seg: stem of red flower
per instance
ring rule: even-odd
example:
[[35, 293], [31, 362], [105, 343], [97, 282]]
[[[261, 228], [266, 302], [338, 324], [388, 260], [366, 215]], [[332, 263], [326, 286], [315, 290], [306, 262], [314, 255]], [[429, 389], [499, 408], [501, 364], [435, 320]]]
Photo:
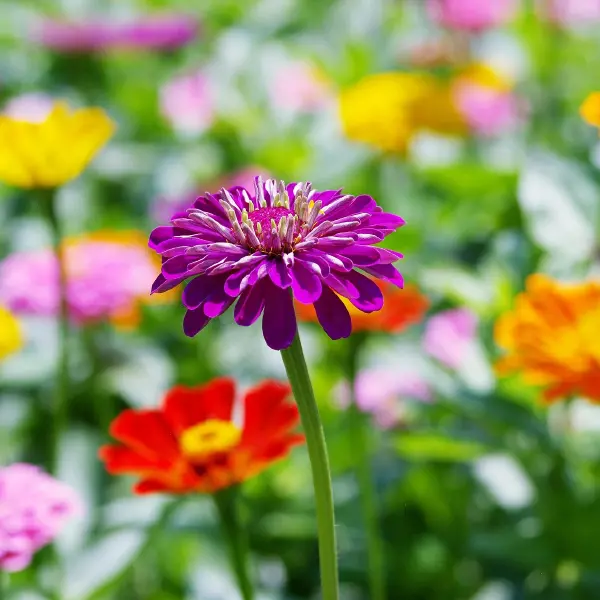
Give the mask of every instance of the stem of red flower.
[[360, 354], [366, 338], [360, 333], [355, 333], [348, 341], [349, 351], [347, 365], [347, 373], [350, 389], [350, 405], [348, 409], [349, 431], [349, 439], [355, 460], [354, 465], [355, 476], [359, 485], [360, 497], [367, 543], [368, 567], [370, 600], [386, 600], [384, 556], [377, 509], [377, 495], [373, 479], [370, 458], [368, 420], [358, 408], [356, 401], [356, 379]]
[[58, 342], [57, 374], [55, 385], [53, 408], [53, 427], [52, 450], [49, 457], [49, 470], [55, 473], [58, 467], [60, 441], [66, 425], [68, 416], [67, 407], [69, 384], [68, 359], [68, 346], [69, 320], [67, 298], [67, 277], [65, 263], [64, 249], [62, 243], [62, 232], [56, 206], [56, 189], [45, 190], [41, 200], [46, 211], [47, 219], [53, 235], [53, 245], [58, 265], [59, 279], [58, 285], [60, 302]]
[[297, 332], [290, 347], [281, 351], [283, 360], [300, 413], [306, 439], [312, 470], [316, 507], [322, 592], [322, 600], [338, 600], [339, 592], [333, 496], [330, 471], [325, 438], [299, 335]]
[[241, 522], [239, 511], [239, 486], [232, 486], [215, 493], [213, 497], [219, 514], [223, 533], [227, 540], [231, 566], [236, 578], [243, 600], [253, 600], [254, 595], [253, 587], [248, 572], [248, 540], [246, 532]]

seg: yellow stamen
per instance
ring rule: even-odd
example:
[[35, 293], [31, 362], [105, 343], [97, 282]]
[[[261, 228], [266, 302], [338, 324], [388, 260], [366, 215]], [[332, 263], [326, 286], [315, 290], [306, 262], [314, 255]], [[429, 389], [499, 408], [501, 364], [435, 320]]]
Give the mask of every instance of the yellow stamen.
[[192, 459], [202, 459], [214, 454], [219, 453], [226, 452], [238, 445], [241, 438], [241, 431], [235, 424], [230, 421], [215, 419], [210, 419], [185, 430], [182, 434], [179, 440], [180, 447], [183, 454]]

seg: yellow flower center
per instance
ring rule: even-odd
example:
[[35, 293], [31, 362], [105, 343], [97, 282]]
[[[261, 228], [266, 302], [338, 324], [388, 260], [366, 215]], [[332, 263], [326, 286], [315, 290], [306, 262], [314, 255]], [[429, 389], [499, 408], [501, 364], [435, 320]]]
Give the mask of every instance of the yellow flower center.
[[192, 459], [203, 459], [210, 455], [218, 453], [226, 452], [237, 446], [241, 438], [241, 431], [235, 424], [230, 421], [215, 419], [210, 419], [185, 430], [182, 434], [179, 441], [180, 447], [183, 454]]

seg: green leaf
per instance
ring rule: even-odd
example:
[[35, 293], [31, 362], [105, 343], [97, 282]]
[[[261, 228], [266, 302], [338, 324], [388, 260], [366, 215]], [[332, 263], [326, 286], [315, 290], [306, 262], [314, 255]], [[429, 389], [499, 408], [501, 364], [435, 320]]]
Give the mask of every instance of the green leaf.
[[411, 460], [425, 460], [457, 462], [469, 461], [479, 457], [490, 450], [476, 441], [453, 439], [437, 433], [411, 433], [400, 435], [395, 442], [395, 447], [401, 456]]

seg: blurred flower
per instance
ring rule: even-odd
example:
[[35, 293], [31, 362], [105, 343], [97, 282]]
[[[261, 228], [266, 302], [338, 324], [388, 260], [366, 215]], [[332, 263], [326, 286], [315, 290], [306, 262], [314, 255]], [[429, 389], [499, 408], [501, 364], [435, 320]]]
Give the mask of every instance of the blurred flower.
[[367, 76], [353, 86], [343, 91], [340, 97], [340, 114], [345, 134], [352, 140], [367, 143], [383, 151], [405, 153], [415, 135], [421, 131], [430, 131], [443, 134], [460, 135], [466, 133], [466, 123], [456, 107], [450, 88], [433, 76], [426, 74], [390, 72]]
[[580, 111], [581, 117], [590, 125], [600, 128], [600, 92], [594, 92], [589, 94], [581, 106]]
[[239, 325], [248, 326], [254, 323], [264, 311], [262, 325], [264, 337], [269, 347], [277, 350], [286, 348], [292, 343], [297, 329], [293, 298], [302, 303], [314, 304], [319, 322], [331, 339], [349, 337], [352, 327], [350, 315], [338, 295], [347, 297], [352, 305], [363, 312], [379, 311], [383, 305], [383, 294], [374, 281], [353, 269], [359, 268], [373, 277], [386, 280], [402, 288], [403, 278], [393, 265], [402, 256], [397, 252], [373, 246], [404, 224], [401, 218], [381, 210], [370, 196], [343, 196], [339, 190], [315, 191], [309, 183], [285, 183], [257, 178], [255, 195], [242, 188], [233, 188], [198, 198], [185, 217], [172, 219], [173, 226], [158, 227], [151, 233], [150, 246], [163, 256], [162, 271], [153, 286], [153, 292], [167, 291], [191, 277], [183, 293], [183, 303], [188, 308], [183, 324], [185, 335], [194, 336], [214, 318], [220, 316], [238, 299], [233, 317]]
[[52, 97], [42, 93], [27, 93], [11, 98], [4, 107], [3, 114], [15, 120], [24, 121], [31, 123], [41, 123], [45, 121], [51, 113], [54, 107], [55, 102]]
[[406, 60], [414, 67], [426, 69], [435, 67], [452, 65], [463, 63], [468, 60], [469, 51], [468, 42], [465, 38], [457, 37], [449, 37], [441, 39], [431, 39], [415, 44], [408, 48], [406, 55], [400, 57], [403, 61]]
[[100, 108], [88, 108], [71, 111], [65, 103], [57, 102], [47, 118], [40, 122], [32, 122], [22, 119], [22, 114], [14, 118], [5, 114], [0, 116], [0, 144], [4, 149], [0, 154], [0, 181], [22, 188], [50, 188], [62, 185], [78, 176], [110, 137], [114, 130], [114, 124]]
[[330, 84], [317, 68], [304, 61], [294, 61], [277, 70], [270, 79], [269, 91], [273, 105], [296, 112], [308, 112], [315, 111], [325, 106], [333, 96]]
[[520, 4], [519, 0], [426, 0], [428, 12], [431, 18], [444, 27], [461, 30], [478, 31], [502, 25], [514, 17]]
[[56, 480], [32, 464], [14, 464], [0, 469], [0, 571], [19, 571], [27, 567], [31, 561], [35, 552], [52, 541], [60, 532], [69, 519], [81, 513], [82, 507], [74, 491], [64, 484]]
[[[421, 321], [429, 305], [428, 299], [414, 286], [408, 284], [401, 292], [391, 285], [375, 282], [381, 291], [384, 301], [383, 308], [378, 312], [365, 313], [354, 307], [346, 297], [340, 298], [348, 310], [351, 316], [353, 331], [377, 331], [389, 333], [399, 333], [411, 325]], [[317, 321], [317, 316], [313, 306], [297, 303], [297, 314], [300, 319], [306, 321]]]
[[163, 86], [160, 92], [160, 100], [161, 112], [175, 130], [183, 134], [199, 134], [208, 128], [212, 123], [214, 116], [213, 102], [209, 80], [200, 69], [192, 73], [178, 76]]
[[453, 81], [453, 93], [458, 108], [472, 131], [480, 136], [489, 137], [501, 134], [516, 128], [520, 119], [522, 108], [520, 100], [512, 91], [512, 82], [486, 65], [474, 64], [462, 71]]
[[[388, 369], [369, 369], [360, 372], [355, 381], [356, 404], [360, 411], [372, 414], [377, 425], [383, 429], [388, 429], [396, 426], [403, 422], [406, 416], [406, 400], [409, 399], [424, 402], [432, 401], [432, 395], [427, 382], [415, 373]], [[335, 389], [336, 399], [340, 407], [347, 408], [350, 404], [350, 387], [348, 382], [344, 382]]]
[[19, 350], [23, 345], [22, 331], [18, 321], [11, 312], [0, 306], [0, 359], [1, 359]]
[[202, 492], [213, 493], [221, 489], [241, 482], [257, 474], [288, 454], [292, 447], [304, 441], [303, 436], [292, 432], [299, 422], [297, 406], [288, 400], [291, 390], [287, 384], [271, 381], [264, 381], [246, 392], [243, 399], [243, 423], [240, 427], [234, 421], [232, 415], [235, 399], [235, 383], [230, 378], [220, 378], [195, 388], [175, 387], [165, 396], [162, 408], [151, 410], [126, 410], [113, 421], [109, 433], [123, 445], [102, 447], [99, 454], [111, 474], [135, 474], [141, 478], [134, 488], [135, 493], [169, 492], [173, 493]]
[[458, 369], [466, 358], [470, 345], [475, 338], [477, 326], [477, 316], [466, 308], [459, 308], [440, 312], [429, 319], [426, 325], [423, 340], [424, 349], [429, 354], [448, 367], [454, 369]]
[[538, 5], [538, 12], [540, 16], [558, 24], [565, 25], [594, 22], [600, 20], [600, 0], [539, 0]]
[[32, 40], [53, 50], [64, 52], [82, 52], [105, 51], [113, 49], [160, 49], [171, 50], [186, 45], [195, 39], [199, 30], [198, 22], [191, 16], [183, 14], [163, 14], [143, 18], [129, 22], [120, 22], [101, 20], [82, 22], [71, 22], [45, 19], [33, 32]]
[[[147, 301], [150, 287], [158, 265], [154, 255], [148, 250], [144, 236], [136, 232], [99, 232], [64, 241], [67, 276], [67, 299], [70, 317], [75, 323], [84, 324], [109, 319], [114, 323], [124, 326], [133, 326], [139, 321], [139, 302]], [[17, 314], [29, 314], [47, 316], [57, 316], [59, 309], [58, 269], [55, 252], [48, 250], [14, 253], [0, 263], [0, 299]]]
[[577, 284], [566, 284], [555, 281], [544, 275], [538, 274], [529, 277], [526, 284], [526, 290], [517, 297], [514, 309], [501, 317], [496, 324], [495, 333], [496, 343], [508, 353], [497, 365], [498, 372], [502, 374], [519, 371], [528, 384], [544, 387], [544, 400], [551, 401], [579, 394], [593, 401], [600, 401], [600, 288], [600, 282], [588, 282]]

